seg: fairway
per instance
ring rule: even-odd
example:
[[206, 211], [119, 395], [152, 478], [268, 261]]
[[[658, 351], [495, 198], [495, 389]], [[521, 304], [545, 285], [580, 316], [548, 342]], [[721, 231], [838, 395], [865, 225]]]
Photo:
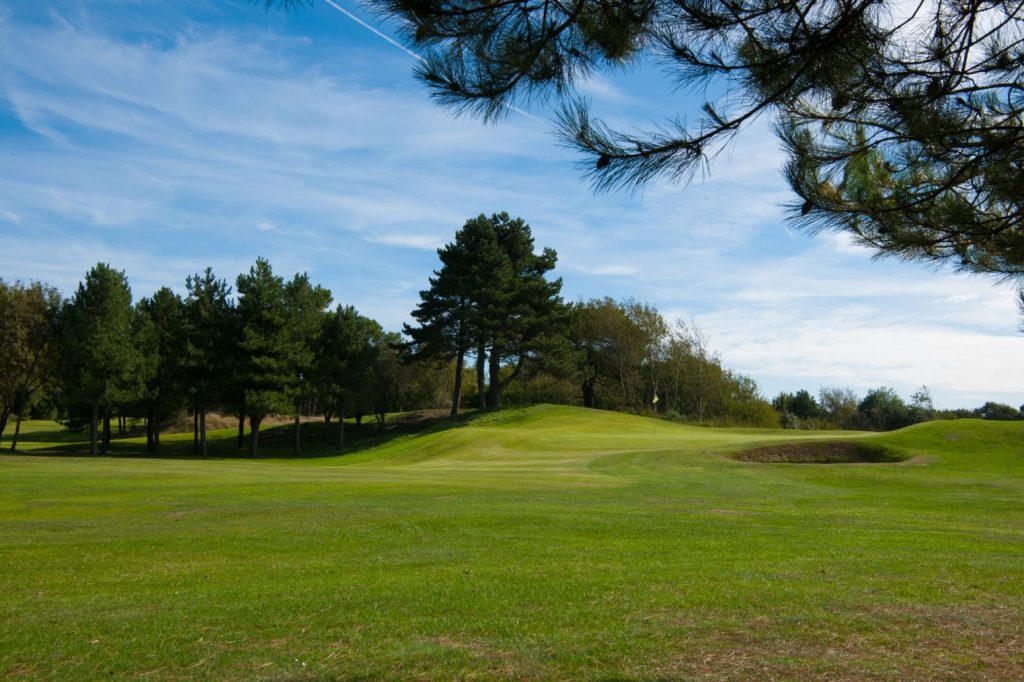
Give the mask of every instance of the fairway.
[[[10, 679], [625, 679], [1019, 679], [1024, 676], [1024, 422], [934, 421], [884, 435], [841, 434], [878, 443], [907, 457], [899, 463], [789, 464], [736, 461], [730, 454], [787, 440], [834, 438], [840, 434], [701, 428], [582, 408], [540, 406], [499, 412], [389, 440], [347, 455], [289, 459], [146, 459], [16, 455], [0, 457], [0, 673]], [[70, 447], [46, 441], [27, 430], [25, 448]]]

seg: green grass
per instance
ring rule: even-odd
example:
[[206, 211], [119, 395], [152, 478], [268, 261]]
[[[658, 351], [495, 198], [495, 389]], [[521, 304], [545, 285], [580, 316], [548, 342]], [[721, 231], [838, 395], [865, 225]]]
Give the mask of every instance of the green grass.
[[[694, 428], [612, 413], [561, 407], [538, 407], [443, 423], [419, 433], [395, 431], [377, 442], [370, 434], [349, 455], [293, 460], [100, 458], [20, 455], [0, 457], [0, 673], [12, 678], [255, 679], [1020, 679], [1024, 671], [1024, 424], [962, 421], [927, 424], [880, 436], [852, 434], [906, 455], [904, 462], [871, 464], [765, 464], [732, 460], [730, 452], [794, 439], [835, 439], [838, 434]], [[72, 438], [33, 423], [25, 445], [42, 451], [81, 452]], [[190, 434], [166, 441], [171, 454], [188, 454]], [[273, 455], [287, 453], [288, 432], [267, 438]], [[214, 449], [225, 456], [234, 452], [228, 430]], [[118, 444], [118, 455], [140, 449], [137, 441]]]

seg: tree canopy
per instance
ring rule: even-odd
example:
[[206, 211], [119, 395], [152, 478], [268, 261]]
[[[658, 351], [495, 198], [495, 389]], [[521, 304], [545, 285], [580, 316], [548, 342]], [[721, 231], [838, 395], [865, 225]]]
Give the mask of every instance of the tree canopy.
[[90, 407], [90, 454], [97, 455], [98, 421], [100, 409], [104, 412], [103, 453], [108, 450], [110, 438], [110, 407], [130, 395], [139, 380], [140, 353], [134, 342], [132, 296], [126, 274], [100, 262], [89, 271], [73, 297], [65, 306], [64, 315], [63, 357], [65, 364], [65, 385], [72, 399]]
[[[456, 359], [452, 414], [457, 412], [460, 399], [463, 358], [472, 349], [477, 361], [478, 395], [485, 407], [499, 407], [503, 389], [518, 376], [528, 362], [539, 362], [557, 357], [557, 346], [565, 341], [559, 330], [567, 323], [567, 311], [560, 296], [561, 279], [547, 280], [545, 275], [555, 267], [557, 255], [553, 249], [543, 248], [539, 254], [534, 252], [534, 239], [529, 225], [503, 212], [489, 217], [482, 214], [467, 221], [457, 233], [454, 241], [437, 251], [442, 265], [429, 280], [430, 287], [420, 292], [420, 302], [412, 314], [419, 326], [406, 325], [405, 332], [410, 338], [411, 358]], [[484, 391], [485, 360], [487, 381], [486, 397]]]
[[39, 282], [24, 283], [17, 281], [9, 283], [0, 278], [0, 369], [0, 438], [11, 413], [16, 414], [20, 419], [55, 375], [59, 356], [61, 296], [55, 288]]

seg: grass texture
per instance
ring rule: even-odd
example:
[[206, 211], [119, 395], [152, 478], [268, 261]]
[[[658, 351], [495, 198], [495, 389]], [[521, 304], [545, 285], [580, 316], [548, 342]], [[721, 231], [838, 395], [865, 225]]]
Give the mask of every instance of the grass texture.
[[[5, 455], [0, 458], [0, 674], [10, 679], [281, 680], [446, 679], [629, 680], [732, 679], [1019, 679], [1024, 676], [1024, 424], [963, 421], [929, 423], [883, 435], [696, 428], [596, 410], [543, 406], [487, 414], [377, 438], [367, 426], [346, 455], [329, 456], [330, 431], [309, 424], [306, 442], [324, 457], [234, 459], [233, 431], [214, 432], [212, 460], [188, 459], [191, 434], [167, 437], [168, 458]], [[736, 453], [796, 440], [804, 454], [815, 440], [871, 442], [902, 462], [799, 464], [736, 460]], [[81, 453], [81, 438], [40, 422], [22, 428], [26, 451]], [[290, 442], [287, 426], [268, 431], [269, 453], [284, 455]], [[139, 439], [116, 443], [115, 454], [128, 456], [142, 449]]]

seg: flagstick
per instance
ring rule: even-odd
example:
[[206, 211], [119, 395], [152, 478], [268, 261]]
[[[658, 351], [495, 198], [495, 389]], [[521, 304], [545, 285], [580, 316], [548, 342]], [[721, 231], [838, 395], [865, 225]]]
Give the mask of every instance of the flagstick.
[[655, 391], [652, 402], [653, 408], [655, 412], [654, 420], [652, 431], [652, 442], [656, 442], [656, 428], [658, 416], [657, 415], [657, 405], [659, 398]]

